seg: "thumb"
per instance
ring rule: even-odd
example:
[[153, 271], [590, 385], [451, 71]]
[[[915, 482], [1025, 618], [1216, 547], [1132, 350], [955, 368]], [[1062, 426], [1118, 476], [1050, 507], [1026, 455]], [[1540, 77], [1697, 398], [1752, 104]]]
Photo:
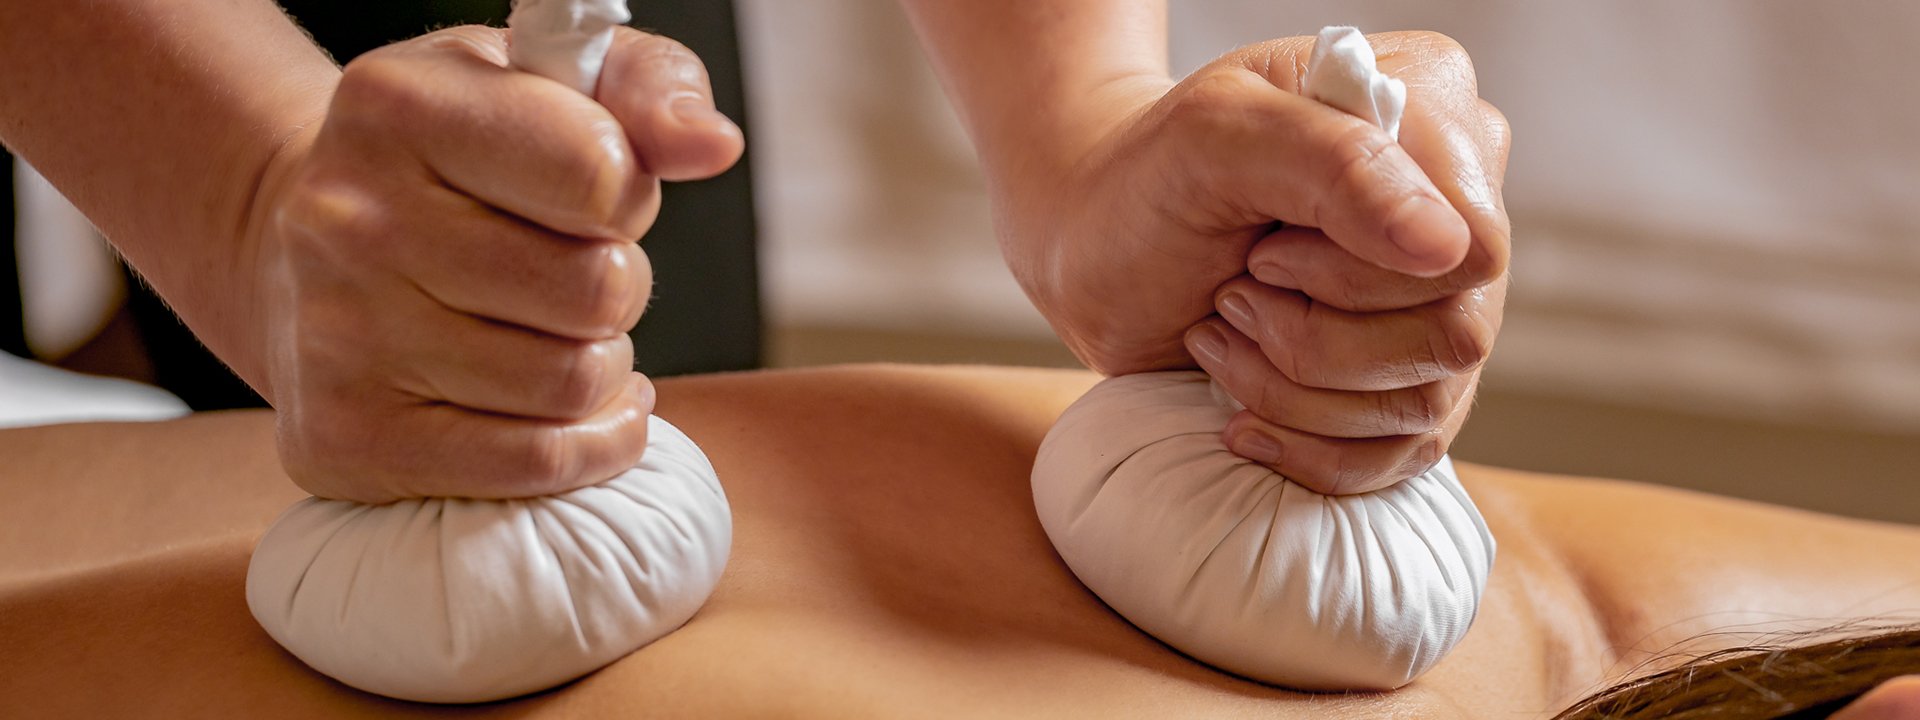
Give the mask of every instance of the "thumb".
[[718, 175], [734, 165], [745, 149], [742, 132], [734, 123], [715, 109], [710, 82], [704, 64], [690, 49], [672, 39], [619, 26], [607, 56], [595, 97], [619, 120], [647, 172], [668, 181], [701, 179]]

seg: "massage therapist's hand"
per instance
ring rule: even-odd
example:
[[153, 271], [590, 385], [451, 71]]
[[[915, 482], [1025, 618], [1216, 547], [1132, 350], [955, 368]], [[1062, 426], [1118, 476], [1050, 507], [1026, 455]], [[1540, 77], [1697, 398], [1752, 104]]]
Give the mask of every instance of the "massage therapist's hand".
[[1298, 95], [1313, 38], [1277, 40], [1236, 50], [1175, 84], [1153, 77], [1115, 79], [1075, 111], [1088, 119], [1081, 134], [1057, 144], [1067, 155], [1002, 164], [996, 187], [1004, 249], [1017, 277], [1071, 348], [1091, 367], [1108, 375], [1199, 364], [1247, 407], [1224, 432], [1229, 448], [1322, 492], [1363, 492], [1418, 474], [1436, 462], [1460, 428], [1501, 320], [1510, 230], [1499, 193], [1508, 149], [1508, 130], [1500, 113], [1478, 97], [1473, 68], [1458, 44], [1432, 32], [1370, 35], [1384, 71], [1408, 84], [1408, 105], [1398, 144], [1371, 124]]
[[506, 31], [460, 26], [373, 51], [345, 67], [326, 117], [283, 149], [268, 170], [257, 233], [264, 260], [268, 363], [281, 457], [293, 479], [314, 495], [371, 502], [426, 495], [506, 497], [546, 494], [598, 482], [634, 465], [644, 450], [653, 387], [631, 368], [633, 349], [626, 333], [640, 317], [651, 293], [651, 266], [636, 242], [652, 224], [659, 206], [659, 181], [704, 178], [726, 170], [742, 152], [741, 132], [713, 109], [706, 74], [696, 56], [671, 40], [620, 28], [593, 99], [551, 80], [507, 69]]

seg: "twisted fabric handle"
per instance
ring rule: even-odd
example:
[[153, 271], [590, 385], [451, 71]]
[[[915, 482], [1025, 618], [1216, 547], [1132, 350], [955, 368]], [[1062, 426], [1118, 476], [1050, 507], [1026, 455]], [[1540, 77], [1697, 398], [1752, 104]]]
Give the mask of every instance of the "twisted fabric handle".
[[614, 28], [632, 20], [624, 0], [517, 0], [507, 22], [512, 32], [509, 51], [512, 67], [560, 82], [590, 96], [594, 94], [600, 73], [613, 38]]

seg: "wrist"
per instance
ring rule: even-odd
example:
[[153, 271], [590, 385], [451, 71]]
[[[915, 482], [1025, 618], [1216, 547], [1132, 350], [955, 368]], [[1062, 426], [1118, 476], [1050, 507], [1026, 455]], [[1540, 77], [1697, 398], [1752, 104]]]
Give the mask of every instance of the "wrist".
[[1106, 146], [1108, 142], [1154, 105], [1175, 83], [1161, 68], [1141, 68], [1109, 72], [1071, 82], [1061, 81], [1028, 94], [1029, 101], [1010, 108], [978, 136], [979, 158], [995, 195], [1020, 194], [1054, 186]]
[[234, 315], [229, 318], [229, 337], [221, 357], [270, 404], [274, 401], [269, 364], [271, 330], [269, 310], [273, 305], [266, 296], [276, 288], [275, 265], [280, 252], [272, 244], [279, 242], [275, 215], [285, 193], [310, 152], [322, 118], [293, 125], [280, 134], [252, 179], [252, 184], [241, 190], [247, 197], [230, 260], [228, 294], [221, 306], [233, 309]]

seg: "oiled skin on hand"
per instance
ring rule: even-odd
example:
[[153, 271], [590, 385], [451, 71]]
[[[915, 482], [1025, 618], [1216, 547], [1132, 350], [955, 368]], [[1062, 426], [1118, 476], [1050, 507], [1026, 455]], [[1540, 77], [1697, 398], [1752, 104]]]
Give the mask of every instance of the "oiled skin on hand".
[[246, 613], [242, 584], [251, 545], [279, 510], [302, 494], [277, 470], [269, 413], [216, 413], [168, 423], [72, 425], [0, 433], [0, 717], [331, 717], [459, 715], [511, 717], [1388, 717], [1545, 717], [1678, 641], [1728, 626], [1796, 617], [1817, 628], [1837, 620], [1920, 609], [1919, 529], [1849, 520], [1627, 483], [1553, 478], [1465, 465], [1460, 472], [1502, 545], [1478, 620], [1463, 644], [1433, 671], [1398, 693], [1303, 696], [1228, 676], [1182, 657], [1129, 626], [1080, 586], [1052, 551], [1032, 511], [1027, 474], [1040, 439], [1060, 411], [1096, 380], [1086, 373], [972, 368], [859, 367], [675, 379], [659, 383], [659, 412], [703, 445], [727, 487], [737, 523], [732, 563], [709, 605], [686, 628], [575, 684], [517, 701], [456, 709], [394, 702], [353, 691], [312, 672], [274, 645]]

